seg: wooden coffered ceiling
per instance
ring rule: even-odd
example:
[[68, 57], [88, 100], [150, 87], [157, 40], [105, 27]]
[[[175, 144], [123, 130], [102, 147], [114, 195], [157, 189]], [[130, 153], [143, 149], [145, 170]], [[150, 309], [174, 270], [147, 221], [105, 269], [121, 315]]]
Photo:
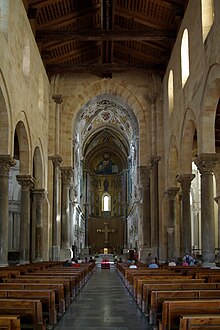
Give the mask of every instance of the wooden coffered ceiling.
[[92, 72], [100, 76], [111, 78], [113, 73], [134, 70], [156, 72], [163, 75], [167, 65], [188, 0], [23, 0], [32, 29], [48, 74], [59, 73]]

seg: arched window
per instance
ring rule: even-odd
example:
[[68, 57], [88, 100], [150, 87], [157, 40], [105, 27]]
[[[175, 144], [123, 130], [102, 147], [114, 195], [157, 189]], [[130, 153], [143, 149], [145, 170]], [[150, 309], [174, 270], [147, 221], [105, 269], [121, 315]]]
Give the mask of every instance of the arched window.
[[202, 28], [203, 42], [204, 42], [212, 26], [214, 19], [214, 13], [213, 4], [213, 0], [201, 0], [202, 19]]
[[7, 39], [8, 34], [8, 30], [9, 12], [9, 5], [8, 0], [0, 0], [0, 31], [2, 32], [6, 39]]
[[103, 193], [102, 202], [102, 211], [107, 212], [111, 211], [111, 198], [109, 194], [105, 193], [104, 195]]
[[170, 70], [168, 81], [168, 99], [169, 105], [168, 103], [169, 109], [169, 115], [171, 115], [174, 109], [174, 98], [173, 81], [173, 72], [174, 71]]
[[189, 74], [189, 44], [188, 31], [189, 30], [185, 29], [183, 34], [181, 46], [181, 64], [182, 82], [182, 86], [183, 88], [188, 78]]

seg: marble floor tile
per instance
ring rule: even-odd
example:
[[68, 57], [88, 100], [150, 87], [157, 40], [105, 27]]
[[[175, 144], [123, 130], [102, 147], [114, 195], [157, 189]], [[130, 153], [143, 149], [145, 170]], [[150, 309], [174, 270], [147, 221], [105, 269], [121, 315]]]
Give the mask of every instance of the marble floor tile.
[[54, 330], [134, 330], [150, 330], [152, 329], [143, 313], [140, 310], [114, 269], [104, 269], [96, 268], [95, 272], [79, 294], [78, 294], [69, 307], [66, 312], [54, 328]]

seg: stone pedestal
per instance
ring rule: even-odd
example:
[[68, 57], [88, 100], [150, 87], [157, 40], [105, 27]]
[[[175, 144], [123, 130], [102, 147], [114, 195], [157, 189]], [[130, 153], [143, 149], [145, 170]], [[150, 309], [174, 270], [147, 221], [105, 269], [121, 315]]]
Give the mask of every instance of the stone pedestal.
[[169, 205], [168, 224], [167, 231], [168, 237], [167, 235], [168, 254], [168, 259], [173, 259], [175, 256], [176, 248], [175, 235], [176, 215], [176, 196], [179, 190], [179, 188], [177, 187], [171, 187], [167, 189], [166, 193], [169, 199]]
[[214, 223], [214, 204], [213, 181], [213, 171], [218, 159], [216, 154], [202, 154], [197, 157], [196, 162], [195, 162], [200, 172], [201, 176], [201, 219], [202, 253], [202, 264], [214, 264], [215, 260]]
[[0, 267], [7, 266], [8, 264], [8, 211], [8, 207], [9, 185], [9, 175], [10, 167], [15, 165], [15, 162], [10, 156], [6, 155], [7, 156], [0, 155]]
[[59, 255], [60, 247], [58, 244], [59, 242], [58, 235], [59, 229], [58, 231], [59, 216], [59, 212], [58, 208], [59, 204], [59, 182], [60, 168], [60, 164], [62, 161], [62, 159], [60, 155], [54, 155], [49, 157], [49, 160], [51, 160], [53, 164], [53, 193], [52, 214], [52, 247], [51, 256], [53, 261], [59, 260]]
[[143, 212], [142, 210], [143, 217], [142, 221], [143, 225], [142, 224], [143, 240], [143, 250], [148, 250], [151, 246], [151, 214], [150, 209], [151, 211], [150, 204], [150, 169], [145, 166], [140, 166], [140, 183], [142, 191], [142, 204]]
[[191, 181], [195, 178], [195, 174], [182, 174], [177, 177], [177, 181], [180, 183], [182, 192], [181, 223], [181, 252], [182, 256], [186, 255], [187, 254], [191, 254], [192, 244], [191, 222], [191, 218], [190, 197], [190, 193]]
[[70, 227], [69, 206], [70, 201], [69, 197], [69, 193], [71, 181], [73, 174], [73, 169], [70, 167], [62, 167], [61, 170], [62, 185], [61, 198], [61, 250], [70, 250], [70, 237], [69, 233]]
[[33, 189], [34, 183], [34, 179], [32, 176], [28, 175], [17, 175], [17, 180], [18, 182], [21, 186], [21, 213], [20, 234], [20, 262], [21, 264], [25, 264], [30, 262], [30, 207], [31, 209], [30, 201], [31, 203], [30, 196], [30, 191], [32, 187]]
[[153, 256], [156, 254], [152, 254], [152, 252], [151, 248], [144, 247], [140, 249], [139, 252], [139, 257], [141, 262], [146, 263], [147, 259], [147, 257], [149, 254], [150, 252], [152, 255]]
[[61, 247], [60, 252], [60, 259], [61, 261], [70, 260], [72, 257], [72, 251], [69, 249], [62, 249]]

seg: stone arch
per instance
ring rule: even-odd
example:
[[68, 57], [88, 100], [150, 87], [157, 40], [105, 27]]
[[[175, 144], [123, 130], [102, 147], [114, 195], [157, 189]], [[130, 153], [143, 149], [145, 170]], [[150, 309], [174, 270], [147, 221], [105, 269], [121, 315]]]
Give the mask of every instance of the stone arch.
[[44, 172], [43, 161], [42, 157], [41, 148], [38, 146], [36, 146], [34, 151], [33, 158], [33, 176], [35, 179], [35, 184], [34, 182], [35, 189], [40, 189], [43, 187], [44, 179]]
[[211, 66], [206, 79], [203, 92], [203, 98], [201, 102], [200, 127], [201, 137], [198, 144], [198, 153], [215, 153], [215, 118], [217, 106], [219, 100], [220, 90], [220, 64], [215, 64]]
[[[113, 95], [118, 98], [123, 100], [133, 111], [137, 119], [139, 126], [140, 145], [142, 149], [139, 150], [140, 158], [140, 165], [146, 165], [149, 157], [147, 159], [147, 151], [143, 149], [146, 145], [145, 138], [147, 130], [146, 127], [146, 118], [144, 113], [144, 109], [136, 97], [129, 89], [125, 87], [121, 84], [115, 83], [111, 81], [106, 80], [101, 82], [100, 81], [96, 82], [91, 85], [87, 84], [83, 91], [79, 90], [77, 95], [77, 91], [74, 91], [65, 104], [63, 108], [64, 118], [62, 125], [61, 132], [61, 144], [62, 156], [66, 164], [72, 164], [72, 153], [68, 152], [72, 149], [72, 129], [75, 125], [77, 119], [77, 115], [83, 106], [86, 104], [97, 95], [106, 94]], [[69, 147], [66, 146], [69, 144]]]
[[177, 141], [175, 137], [175, 136], [172, 135], [170, 140], [169, 155], [167, 165], [167, 187], [172, 187], [177, 185], [176, 177], [179, 173], [179, 155], [177, 145]]
[[1, 117], [0, 124], [0, 154], [5, 155], [11, 154], [11, 134], [10, 136], [11, 130], [11, 114], [9, 102], [9, 97], [7, 91], [6, 85], [1, 70], [0, 72], [0, 119]]
[[20, 175], [25, 174], [30, 174], [31, 172], [30, 152], [30, 136], [27, 126], [22, 120], [18, 121], [16, 126], [15, 129], [15, 134], [17, 135], [19, 147], [19, 151], [20, 169]]
[[192, 110], [191, 109], [187, 109], [185, 115], [184, 121], [183, 123], [182, 134], [180, 142], [180, 172], [182, 173], [186, 173], [188, 174], [192, 172], [192, 165], [193, 151], [195, 154], [197, 147], [197, 142], [195, 146], [194, 143], [194, 138], [196, 130], [196, 122], [194, 114]]

